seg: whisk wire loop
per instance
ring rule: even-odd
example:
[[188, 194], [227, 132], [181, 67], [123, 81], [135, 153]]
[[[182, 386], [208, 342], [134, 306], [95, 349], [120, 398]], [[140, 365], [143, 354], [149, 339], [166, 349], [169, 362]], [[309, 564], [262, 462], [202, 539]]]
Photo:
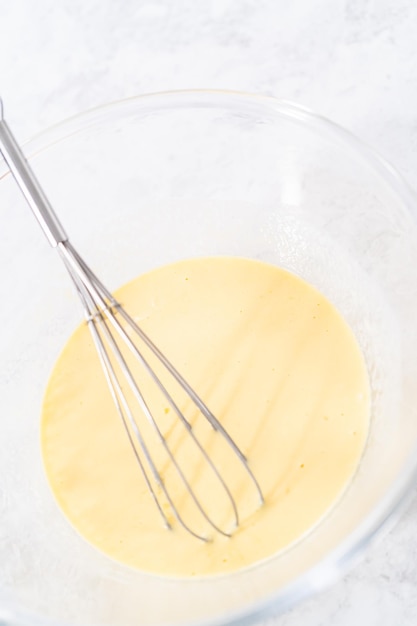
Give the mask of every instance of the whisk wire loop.
[[[66, 243], [61, 243], [58, 248], [82, 298], [87, 320], [95, 342], [107, 380], [116, 392], [119, 416], [122, 412], [122, 421], [129, 432], [131, 445], [135, 448], [135, 456], [139, 456], [120, 404], [121, 403], [129, 418], [129, 422], [158, 486], [162, 489], [176, 518], [191, 534], [207, 541], [207, 537], [193, 532], [184, 521], [168, 492], [161, 476], [157, 470], [124, 394], [103, 342], [104, 339], [114, 355], [133, 394], [147, 420], [152, 426], [177, 472], [188, 493], [200, 512], [213, 529], [226, 536], [230, 536], [230, 532], [225, 531], [210, 517], [200, 501], [163, 435], [118, 346], [108, 327], [109, 322], [125, 344], [143, 366], [189, 433], [198, 449], [225, 491], [232, 507], [235, 527], [239, 526], [239, 517], [236, 503], [226, 482], [194, 433], [191, 425], [155, 372], [115, 316], [121, 309], [120, 304], [112, 297], [108, 298], [106, 293], [100, 294], [95, 287], [94, 274], [85, 263], [77, 270], [78, 258], [74, 254], [74, 248]], [[140, 459], [139, 463], [148, 485], [150, 481]], [[154, 499], [158, 499], [153, 489], [151, 489]], [[163, 510], [158, 501], [158, 510]], [[167, 520], [164, 512], [162, 517]], [[102, 337], [96, 328], [100, 329]]]

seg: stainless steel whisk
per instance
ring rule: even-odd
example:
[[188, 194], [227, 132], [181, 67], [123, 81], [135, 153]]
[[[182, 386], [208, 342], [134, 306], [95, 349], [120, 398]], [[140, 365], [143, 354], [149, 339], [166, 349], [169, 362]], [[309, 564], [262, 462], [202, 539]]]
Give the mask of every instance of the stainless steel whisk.
[[146, 359], [137, 344], [133, 341], [132, 336], [144, 343], [163, 367], [175, 380], [215, 431], [221, 435], [242, 464], [254, 486], [262, 505], [264, 499], [260, 486], [250, 467], [246, 458], [233, 439], [199, 396], [158, 348], [114, 298], [88, 266], [71, 244], [65, 231], [3, 117], [3, 105], [0, 98], [0, 150], [12, 174], [52, 247], [57, 249], [74, 284], [82, 303], [86, 319], [116, 408], [124, 427], [134, 455], [164, 523], [168, 529], [171, 525], [149, 476], [163, 493], [175, 518], [194, 537], [207, 541], [209, 537], [193, 530], [181, 515], [153, 459], [132, 409], [123, 390], [123, 386], [112, 363], [112, 358], [116, 361], [130, 390], [167, 454], [187, 492], [202, 515], [213, 529], [229, 537], [232, 531], [221, 529], [210, 516], [186, 477], [150, 409], [116, 341], [117, 336], [150, 376], [163, 396], [194, 441], [204, 459], [216, 476], [230, 502], [236, 527], [240, 524], [237, 503], [219, 470], [194, 433], [192, 425]]

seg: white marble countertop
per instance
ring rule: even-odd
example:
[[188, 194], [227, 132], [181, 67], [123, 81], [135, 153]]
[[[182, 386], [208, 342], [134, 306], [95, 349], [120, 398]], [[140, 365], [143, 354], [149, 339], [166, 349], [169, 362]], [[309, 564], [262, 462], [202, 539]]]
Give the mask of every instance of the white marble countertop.
[[[302, 0], [124, 0], [0, 0], [0, 91], [7, 104], [8, 117], [20, 139], [25, 140], [43, 128], [80, 111], [112, 100], [147, 92], [186, 88], [222, 88], [264, 93], [302, 103], [344, 125], [376, 148], [408, 178], [412, 186], [417, 187], [417, 3], [411, 0]], [[393, 531], [369, 551], [365, 561], [330, 589], [270, 622], [277, 626], [363, 626], [415, 626], [417, 622], [417, 499]]]

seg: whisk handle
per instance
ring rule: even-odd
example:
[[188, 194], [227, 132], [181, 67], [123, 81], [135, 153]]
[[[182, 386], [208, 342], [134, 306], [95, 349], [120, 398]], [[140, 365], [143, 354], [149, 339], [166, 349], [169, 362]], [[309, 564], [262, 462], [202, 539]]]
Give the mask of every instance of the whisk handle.
[[16, 139], [9, 128], [3, 116], [3, 105], [0, 98], [0, 151], [4, 158], [12, 174], [25, 198], [47, 238], [51, 246], [55, 247], [60, 243], [66, 241], [68, 238], [64, 229], [54, 211], [48, 199], [42, 189], [33, 171], [23, 154]]

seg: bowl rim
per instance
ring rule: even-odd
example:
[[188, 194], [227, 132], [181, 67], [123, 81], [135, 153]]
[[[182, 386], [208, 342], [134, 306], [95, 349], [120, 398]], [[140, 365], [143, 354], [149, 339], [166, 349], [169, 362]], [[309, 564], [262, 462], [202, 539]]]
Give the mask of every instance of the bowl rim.
[[[182, 89], [145, 94], [118, 100], [92, 108], [63, 120], [38, 133], [22, 145], [29, 160], [72, 135], [82, 132], [93, 123], [117, 110], [133, 108], [147, 100], [153, 101], [158, 109], [158, 101], [182, 102], [190, 106], [213, 103], [224, 104], [229, 101], [257, 103], [282, 115], [296, 119], [306, 125], [323, 131], [342, 144], [347, 145], [375, 171], [384, 178], [386, 183], [400, 198], [415, 221], [417, 214], [417, 196], [405, 179], [388, 161], [366, 143], [338, 124], [301, 105], [288, 100], [248, 92], [211, 89]], [[338, 547], [298, 578], [265, 597], [250, 604], [214, 619], [189, 622], [197, 626], [248, 626], [257, 621], [271, 618], [285, 611], [314, 593], [324, 589], [343, 575], [362, 557], [367, 546], [384, 530], [390, 530], [412, 498], [412, 488], [417, 480], [417, 443], [404, 464], [402, 470], [378, 504]], [[56, 621], [11, 605], [4, 600], [0, 605], [0, 618], [10, 625], [17, 624], [31, 626], [58, 625]], [[0, 162], [0, 183], [10, 175], [5, 163]], [[60, 620], [59, 626], [71, 625]]]
[[[111, 114], [115, 109], [128, 108], [149, 100], [157, 101], [169, 99], [173, 101], [193, 97], [196, 101], [199, 97], [202, 103], [208, 104], [210, 100], [226, 101], [232, 98], [238, 101], [247, 101], [264, 105], [279, 113], [325, 130], [360, 153], [376, 171], [383, 174], [393, 188], [400, 187], [400, 195], [407, 205], [417, 206], [417, 195], [406, 179], [391, 163], [369, 144], [341, 125], [303, 105], [288, 99], [278, 98], [273, 96], [237, 90], [195, 88], [160, 91], [142, 94], [116, 100], [95, 106], [68, 117], [43, 129], [21, 143], [29, 159], [34, 157], [39, 153], [66, 139], [73, 134], [77, 134], [86, 128], [92, 120], [98, 116]], [[5, 163], [0, 161], [0, 181], [10, 173]]]

